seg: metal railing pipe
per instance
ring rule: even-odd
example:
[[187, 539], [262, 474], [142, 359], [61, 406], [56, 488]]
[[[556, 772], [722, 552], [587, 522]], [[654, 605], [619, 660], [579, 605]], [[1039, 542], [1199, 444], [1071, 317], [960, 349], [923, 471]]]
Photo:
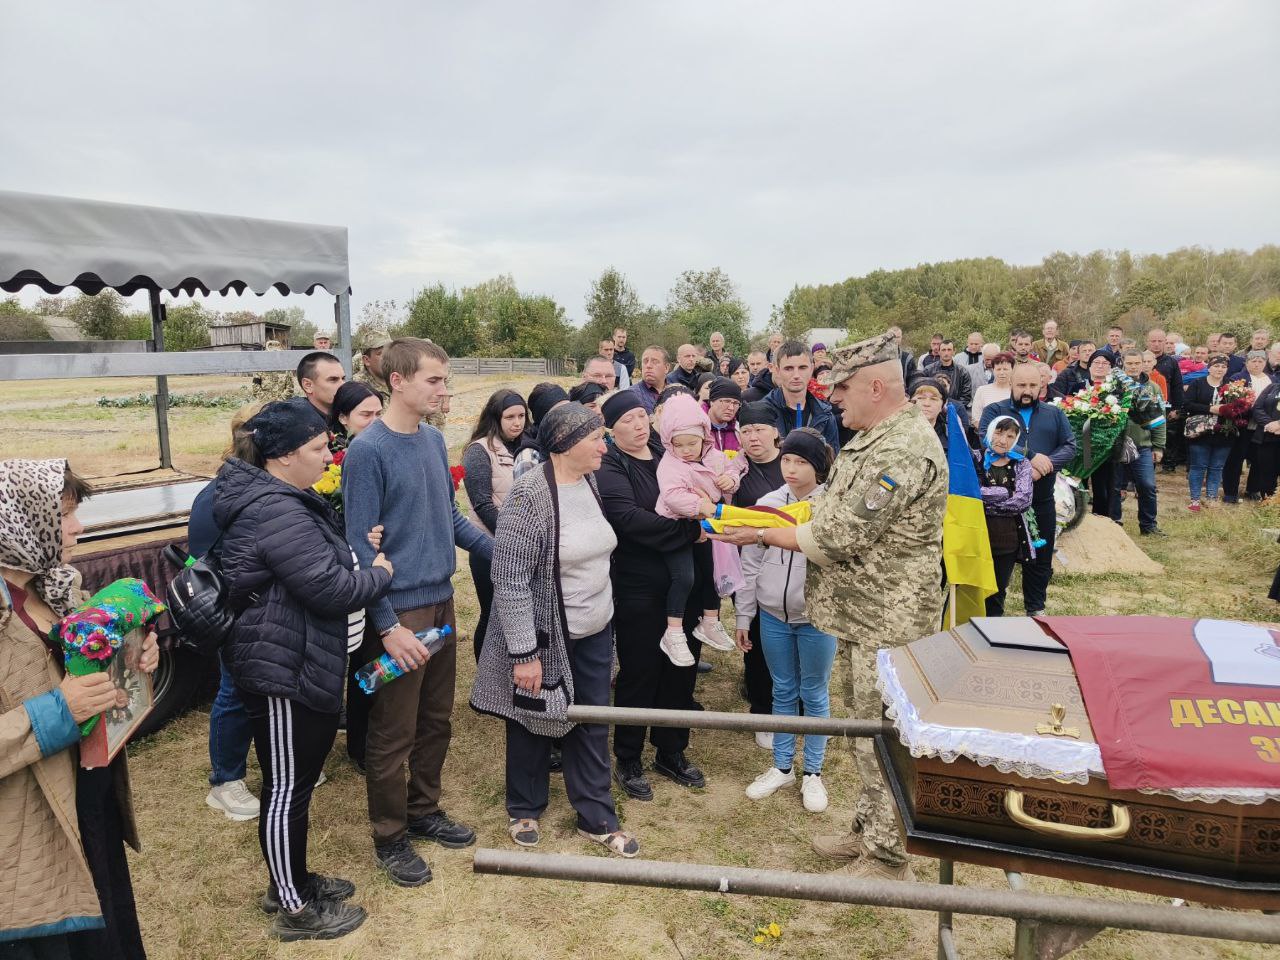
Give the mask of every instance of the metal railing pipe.
[[892, 730], [892, 725], [882, 720], [866, 720], [846, 718], [825, 718], [718, 712], [575, 705], [568, 708], [568, 719], [574, 722], [657, 727], [677, 727], [754, 732], [773, 732], [858, 737], [874, 736]]
[[1280, 943], [1280, 918], [1256, 913], [1240, 913], [980, 888], [883, 880], [860, 880], [839, 876], [643, 860], [622, 860], [580, 855], [552, 855], [479, 848], [473, 856], [475, 873], [705, 891], [991, 916], [1076, 925], [1088, 925], [1258, 943]]

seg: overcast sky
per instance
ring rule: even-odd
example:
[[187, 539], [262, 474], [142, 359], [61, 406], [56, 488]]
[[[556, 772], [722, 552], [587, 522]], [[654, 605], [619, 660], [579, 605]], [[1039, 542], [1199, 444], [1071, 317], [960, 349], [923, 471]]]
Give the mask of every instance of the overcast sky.
[[[1032, 264], [1053, 250], [1163, 252], [1185, 245], [1250, 248], [1280, 240], [1280, 5], [1275, 2], [861, 3], [563, 2], [477, 3], [95, 2], [8, 3], [0, 27], [0, 188], [349, 226], [354, 317], [367, 299], [396, 298], [436, 282], [459, 286], [510, 272], [522, 290], [551, 294], [579, 321], [591, 280], [610, 264], [626, 273], [646, 301], [661, 304], [680, 271], [721, 266], [737, 283], [759, 328], [792, 287], [929, 261], [991, 255]], [[332, 316], [328, 298], [294, 298], [326, 325]], [[243, 306], [262, 310], [280, 299], [248, 297]]]

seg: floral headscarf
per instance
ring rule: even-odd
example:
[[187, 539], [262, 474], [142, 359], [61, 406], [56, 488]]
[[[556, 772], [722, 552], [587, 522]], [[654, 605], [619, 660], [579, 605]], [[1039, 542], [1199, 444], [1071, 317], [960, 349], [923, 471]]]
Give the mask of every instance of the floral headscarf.
[[[1017, 442], [1023, 438], [1024, 426], [1018, 418], [1006, 415], [997, 417], [989, 423], [984, 440], [983, 468], [989, 470], [993, 461], [1003, 456], [1015, 462], [1025, 459], [1025, 455], [1017, 449]], [[1010, 451], [1003, 455], [995, 453], [991, 446], [997, 429], [1007, 423], [1011, 424], [1019, 431], [1019, 435]]]
[[0, 461], [0, 566], [33, 574], [35, 591], [59, 618], [72, 611], [79, 576], [73, 568], [63, 562], [61, 508], [67, 462], [61, 459], [45, 460], [12, 459]]

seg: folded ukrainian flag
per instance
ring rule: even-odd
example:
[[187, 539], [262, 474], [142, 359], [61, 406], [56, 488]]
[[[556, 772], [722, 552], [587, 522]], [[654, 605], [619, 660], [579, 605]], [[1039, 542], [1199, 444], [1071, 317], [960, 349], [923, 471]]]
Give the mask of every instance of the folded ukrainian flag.
[[762, 528], [792, 527], [810, 521], [812, 517], [812, 504], [806, 500], [777, 507], [762, 506], [742, 507], [725, 504], [717, 504], [715, 517], [701, 521], [705, 531], [712, 533], [722, 533], [727, 526], [740, 526]]

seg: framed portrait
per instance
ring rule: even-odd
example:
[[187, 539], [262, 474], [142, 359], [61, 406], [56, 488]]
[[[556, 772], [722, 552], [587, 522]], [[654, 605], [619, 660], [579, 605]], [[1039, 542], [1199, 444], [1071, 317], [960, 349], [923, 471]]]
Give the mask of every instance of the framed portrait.
[[90, 734], [82, 739], [80, 749], [80, 763], [83, 768], [90, 769], [108, 765], [123, 748], [154, 706], [151, 677], [138, 668], [146, 629], [136, 629], [128, 634], [106, 669], [116, 689], [116, 705], [102, 714], [101, 719]]

